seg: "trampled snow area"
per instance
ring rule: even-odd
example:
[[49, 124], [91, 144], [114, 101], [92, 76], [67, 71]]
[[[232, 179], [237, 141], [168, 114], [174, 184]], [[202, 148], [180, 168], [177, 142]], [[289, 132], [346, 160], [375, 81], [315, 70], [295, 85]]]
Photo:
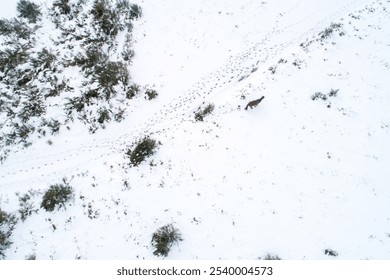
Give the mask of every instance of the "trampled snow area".
[[[271, 254], [283, 259], [390, 259], [390, 66], [390, 2], [385, 0], [354, 0], [342, 1], [290, 0], [268, 1], [242, 0], [215, 1], [207, 0], [187, 1], [166, 0], [162, 1], [132, 1], [143, 8], [143, 17], [134, 24], [134, 44], [135, 56], [131, 74], [136, 83], [153, 86], [160, 95], [149, 103], [139, 103], [123, 122], [108, 124], [106, 129], [90, 134], [83, 125], [74, 123], [72, 129], [51, 138], [52, 146], [41, 138], [28, 148], [11, 154], [0, 167], [0, 205], [2, 210], [18, 215], [20, 196], [33, 189], [34, 212], [24, 221], [18, 221], [11, 237], [13, 243], [5, 252], [6, 259], [23, 259], [34, 254], [37, 259], [157, 259], [151, 244], [152, 235], [161, 226], [172, 224], [181, 232], [183, 239], [172, 247], [167, 259], [259, 259]], [[57, 211], [47, 212], [40, 207], [43, 193], [52, 185], [59, 183], [66, 177], [75, 191], [74, 201]], [[137, 167], [130, 167], [125, 151], [146, 134], [161, 142], [157, 152]], [[215, 110], [202, 121], [195, 121], [194, 112], [210, 103], [215, 105]], [[248, 102], [262, 96], [266, 97], [256, 108], [244, 110]], [[337, 256], [326, 255], [325, 250], [337, 252]]]

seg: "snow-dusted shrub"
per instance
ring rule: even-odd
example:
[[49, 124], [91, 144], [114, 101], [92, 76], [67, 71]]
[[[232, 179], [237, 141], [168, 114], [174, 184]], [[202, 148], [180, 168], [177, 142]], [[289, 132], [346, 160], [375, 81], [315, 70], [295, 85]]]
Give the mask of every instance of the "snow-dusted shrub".
[[336, 257], [338, 256], [338, 252], [334, 250], [330, 249], [325, 249], [324, 252], [325, 255], [329, 256]]
[[[18, 19], [12, 18], [14, 19], [0, 19], [0, 34], [4, 36], [7, 36], [14, 35], [19, 39], [23, 39], [28, 40], [31, 35], [33, 31], [30, 27], [26, 25], [26, 23]], [[13, 39], [12, 37], [11, 40]]]
[[312, 95], [311, 99], [314, 100], [320, 99], [325, 100], [327, 100], [327, 96], [324, 94], [320, 92], [317, 92], [313, 95]]
[[111, 119], [110, 115], [110, 111], [107, 108], [103, 107], [98, 110], [98, 121], [100, 124], [104, 124], [105, 122], [109, 122]]
[[17, 222], [17, 220], [15, 216], [7, 213], [0, 208], [0, 258], [4, 258], [5, 257], [4, 252], [12, 243], [11, 238], [12, 232]]
[[69, 0], [57, 0], [53, 2], [53, 6], [54, 10], [58, 11], [61, 14], [66, 15], [70, 13], [71, 11], [71, 7], [69, 3]]
[[98, 83], [98, 88], [104, 92], [106, 99], [110, 99], [112, 95], [113, 95], [115, 91], [113, 87], [119, 84], [120, 82], [125, 85], [128, 83], [129, 77], [129, 73], [126, 65], [121, 62], [116, 62], [108, 61], [102, 64], [95, 67], [95, 71], [93, 80]]
[[340, 89], [334, 90], [336, 89], [331, 89], [329, 93], [328, 92], [329, 97], [333, 97], [337, 96], [337, 94], [339, 90]]
[[132, 4], [130, 7], [130, 17], [132, 20], [141, 18], [142, 16], [142, 9], [139, 5], [135, 4]]
[[126, 154], [130, 157], [130, 161], [133, 166], [137, 166], [142, 162], [148, 157], [154, 154], [157, 147], [157, 141], [149, 137], [145, 137], [140, 141], [136, 144], [135, 148], [132, 150], [129, 149]]
[[120, 18], [116, 10], [112, 9], [110, 2], [107, 0], [95, 0], [92, 8], [91, 13], [93, 16], [95, 22], [95, 26], [96, 30], [108, 36], [117, 36], [118, 32], [123, 30], [123, 26], [120, 23]]
[[318, 34], [320, 36], [321, 40], [327, 39], [328, 38], [332, 35], [334, 31], [339, 31], [341, 29], [342, 25], [343, 24], [337, 23], [331, 23], [331, 25], [324, 30]]
[[26, 18], [30, 23], [36, 23], [40, 18], [42, 14], [41, 13], [39, 5], [38, 5], [31, 1], [25, 0], [19, 0], [17, 4], [17, 7], [18, 17]]
[[154, 233], [153, 234], [151, 243], [155, 249], [156, 250], [152, 253], [157, 256], [161, 256], [166, 257], [168, 254], [173, 244], [178, 243], [178, 242], [183, 240], [180, 231], [171, 224], [166, 225], [160, 228]]
[[20, 105], [21, 110], [20, 111], [18, 115], [18, 116], [22, 121], [23, 122], [27, 122], [30, 118], [42, 116], [46, 111], [46, 105], [43, 99], [43, 97], [38, 94], [38, 92], [33, 89], [34, 90], [28, 93], [30, 94], [26, 99], [26, 101], [22, 102]]
[[21, 220], [24, 221], [30, 216], [38, 211], [35, 207], [32, 201], [31, 201], [33, 197], [35, 194], [34, 192], [30, 190], [29, 192], [23, 195], [19, 195], [19, 204], [20, 208], [18, 211], [20, 215]]
[[324, 94], [320, 92], [317, 92], [313, 95], [312, 95], [311, 99], [314, 100], [320, 99], [325, 101], [328, 100], [329, 97], [336, 97], [339, 91], [339, 89], [335, 90], [336, 89], [332, 89], [328, 92], [330, 93]]
[[65, 207], [65, 203], [71, 200], [74, 196], [74, 192], [73, 188], [69, 185], [69, 182], [65, 179], [63, 179], [63, 182], [59, 184], [51, 185], [44, 195], [41, 204], [41, 208], [44, 208], [45, 210], [50, 212], [54, 210], [58, 207], [59, 208]]
[[36, 255], [34, 254], [29, 254], [31, 255], [27, 255], [25, 258], [25, 260], [36, 260]]
[[133, 84], [129, 86], [126, 92], [126, 98], [130, 99], [136, 96], [140, 91], [140, 86], [136, 84]]
[[158, 95], [157, 91], [153, 89], [147, 89], [145, 93], [148, 100], [150, 100], [155, 99]]
[[32, 56], [30, 61], [31, 61], [32, 66], [36, 69], [44, 70], [47, 69], [51, 69], [54, 65], [56, 58], [55, 60], [55, 55], [50, 52], [47, 48], [43, 48], [42, 50], [38, 52], [33, 56]]
[[[82, 120], [91, 132], [106, 127], [101, 124], [110, 121], [121, 121], [126, 115], [124, 110], [130, 105], [130, 99], [139, 92], [139, 87], [131, 85], [129, 69], [134, 53], [132, 42], [132, 21], [141, 15], [140, 7], [132, 5], [126, 0], [113, 1], [109, 0], [53, 0], [51, 5], [38, 6], [31, 0], [18, 0], [18, 18], [0, 19], [0, 87], [2, 91], [0, 97], [0, 161], [4, 160], [13, 148], [6, 146], [27, 145], [34, 135], [41, 137], [58, 132], [61, 126], [77, 119]], [[46, 16], [55, 24], [46, 26], [54, 30], [43, 31], [38, 23], [41, 16]], [[119, 44], [119, 38], [125, 42]], [[109, 107], [108, 111], [100, 109]], [[118, 106], [125, 103], [123, 107]], [[50, 121], [53, 117], [55, 121]]]
[[195, 120], [198, 121], [203, 121], [205, 116], [212, 113], [215, 107], [214, 104], [210, 103], [203, 109], [199, 108], [197, 112], [195, 112]]
[[281, 258], [277, 255], [268, 254], [262, 259], [267, 260], [281, 260]]

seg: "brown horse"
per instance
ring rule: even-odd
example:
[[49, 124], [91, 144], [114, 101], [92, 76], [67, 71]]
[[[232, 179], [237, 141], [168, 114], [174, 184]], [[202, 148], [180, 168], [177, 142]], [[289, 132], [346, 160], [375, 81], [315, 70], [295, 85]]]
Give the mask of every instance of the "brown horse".
[[245, 110], [247, 110], [249, 106], [252, 110], [252, 108], [257, 106], [264, 98], [264, 96], [263, 96], [259, 99], [257, 99], [249, 102], [245, 108]]

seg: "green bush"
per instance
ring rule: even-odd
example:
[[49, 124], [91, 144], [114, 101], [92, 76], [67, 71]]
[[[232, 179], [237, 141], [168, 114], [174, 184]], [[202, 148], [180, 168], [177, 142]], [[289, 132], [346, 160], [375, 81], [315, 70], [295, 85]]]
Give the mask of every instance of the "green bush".
[[5, 257], [4, 252], [12, 243], [11, 238], [12, 232], [16, 224], [17, 220], [15, 216], [7, 213], [0, 208], [0, 258], [4, 258]]
[[74, 191], [72, 187], [71, 187], [65, 178], [62, 183], [53, 185], [49, 187], [49, 188], [45, 193], [42, 200], [41, 207], [50, 212], [54, 210], [55, 210], [56, 207], [61, 208], [61, 207], [65, 207], [65, 203], [72, 199], [74, 196]]
[[156, 141], [148, 137], [146, 137], [139, 141], [133, 151], [129, 150], [128, 150], [127, 154], [130, 158], [130, 161], [133, 166], [137, 166], [142, 162], [148, 157], [154, 154], [157, 147], [157, 145]]
[[151, 243], [155, 249], [156, 250], [152, 253], [157, 256], [161, 256], [166, 257], [174, 243], [178, 243], [178, 242], [183, 240], [181, 234], [177, 228], [173, 227], [171, 223], [160, 228], [154, 233], [153, 234]]
[[36, 23], [39, 19], [41, 15], [41, 13], [39, 5], [38, 5], [33, 2], [26, 0], [19, 0], [17, 4], [17, 7], [18, 17], [22, 17], [27, 19], [30, 23]]

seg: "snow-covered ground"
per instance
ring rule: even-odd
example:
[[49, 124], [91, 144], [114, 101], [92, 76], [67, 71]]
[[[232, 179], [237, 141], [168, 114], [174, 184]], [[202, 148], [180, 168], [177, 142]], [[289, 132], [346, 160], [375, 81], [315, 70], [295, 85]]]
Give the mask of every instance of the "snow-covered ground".
[[[80, 124], [51, 138], [53, 145], [48, 145], [45, 140], [38, 140], [30, 147], [13, 154], [0, 166], [0, 206], [3, 211], [18, 214], [20, 196], [32, 189], [35, 212], [24, 221], [18, 221], [11, 237], [13, 244], [5, 251], [6, 259], [23, 259], [33, 254], [38, 259], [155, 259], [150, 241], [155, 230], [171, 222], [180, 231], [184, 240], [173, 246], [167, 259], [258, 259], [270, 254], [285, 259], [323, 259], [336, 258], [324, 254], [326, 249], [337, 251], [337, 259], [390, 259], [390, 113], [390, 2], [383, 0], [372, 1], [362, 0], [336, 1], [295, 0], [265, 1], [246, 0], [208, 1], [166, 1], [133, 1], [143, 7], [143, 17], [134, 25], [135, 57], [131, 74], [136, 83], [155, 87], [160, 95], [151, 103], [138, 105], [122, 123], [113, 123], [91, 135]], [[71, 203], [55, 212], [47, 212], [40, 207], [43, 193], [49, 186], [60, 182], [66, 176], [77, 194]], [[125, 151], [146, 134], [161, 142], [156, 154], [137, 167], [129, 167]], [[195, 122], [194, 111], [210, 103], [215, 105], [214, 111], [201, 122]], [[256, 108], [244, 110], [248, 101], [266, 96]], [[316, 92], [321, 92], [327, 99], [312, 99]], [[333, 96], [328, 96], [332, 89], [339, 91]], [[333, 32], [324, 33], [329, 27]]]

